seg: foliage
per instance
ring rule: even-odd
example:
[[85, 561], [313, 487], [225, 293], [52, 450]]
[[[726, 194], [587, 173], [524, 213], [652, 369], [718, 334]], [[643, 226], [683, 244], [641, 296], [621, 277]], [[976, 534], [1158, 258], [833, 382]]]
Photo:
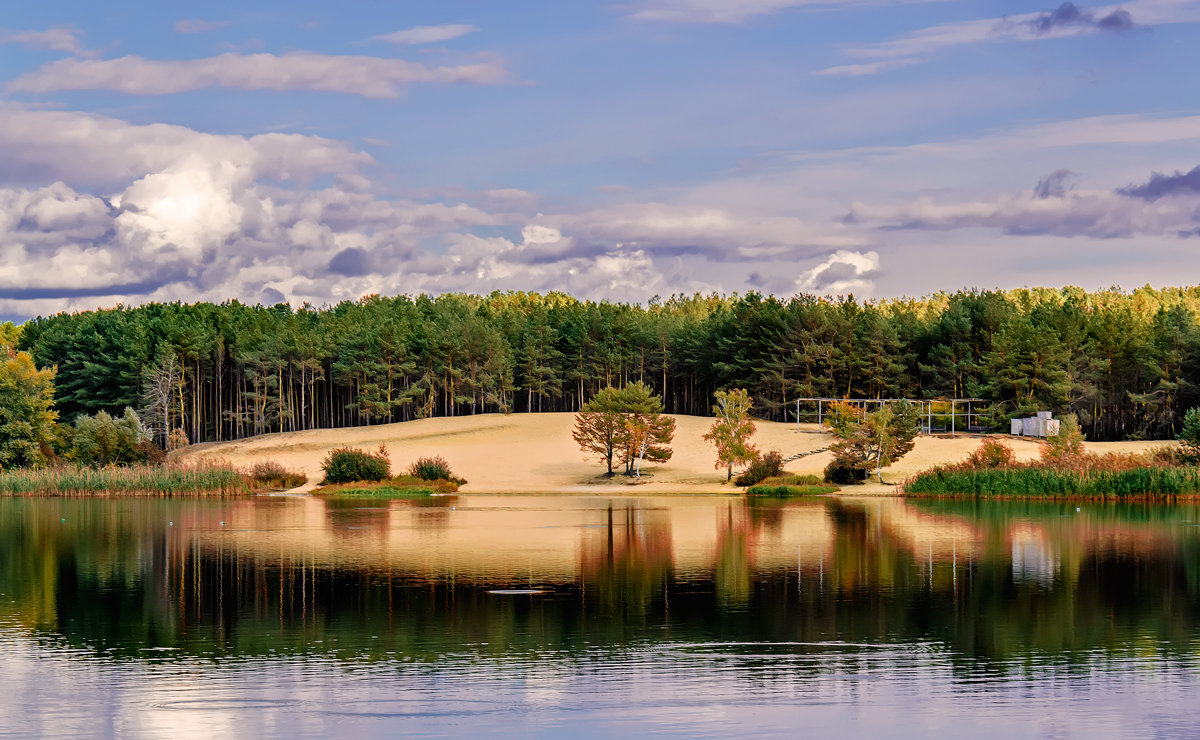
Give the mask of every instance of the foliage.
[[711, 410], [717, 419], [703, 438], [715, 444], [717, 455], [715, 466], [718, 470], [724, 466], [727, 470], [727, 480], [731, 479], [733, 466], [754, 461], [758, 456], [758, 451], [749, 441], [757, 429], [750, 417], [750, 411], [753, 405], [752, 398], [746, 390], [737, 388], [726, 391], [721, 389], [714, 394], [715, 403]]
[[54, 370], [37, 370], [30, 353], [15, 351], [7, 345], [0, 345], [0, 470], [16, 467], [43, 465], [53, 456], [54, 426], [58, 415], [52, 408], [54, 398]]
[[840, 485], [860, 484], [869, 476], [868, 470], [852, 462], [835, 457], [825, 468], [823, 472], [823, 481], [830, 483]]
[[776, 450], [772, 450], [752, 461], [749, 467], [734, 481], [736, 486], [752, 486], [766, 479], [780, 475], [783, 467], [783, 461], [782, 454]]
[[1084, 455], [1084, 436], [1074, 415], [1070, 414], [1060, 420], [1059, 434], [1048, 436], [1040, 445], [1040, 455], [1042, 460], [1053, 463], [1057, 461], [1065, 463]]
[[1181, 430], [1177, 437], [1180, 444], [1182, 454], [1192, 462], [1200, 463], [1200, 406], [1188, 410], [1184, 416]]
[[13, 324], [12, 322], [4, 322], [0, 324], [0, 347], [16, 348], [21, 335], [21, 327]]
[[133, 408], [126, 408], [123, 417], [113, 418], [106, 412], [102, 411], [93, 416], [82, 415], [76, 418], [71, 436], [71, 449], [67, 457], [80, 464], [99, 467], [111, 465], [125, 465], [163, 461], [164, 455], [153, 443]]
[[979, 469], [1007, 467], [1016, 463], [1016, 458], [1013, 449], [1002, 441], [992, 437], [988, 437], [983, 439], [979, 447], [969, 456], [969, 462], [972, 467]]
[[344, 447], [331, 450], [321, 464], [325, 474], [324, 482], [332, 484], [366, 481], [382, 481], [390, 476], [390, 460], [386, 448], [382, 446], [373, 454], [360, 449]]
[[236, 495], [248, 492], [244, 475], [230, 466], [218, 465], [192, 467], [165, 465], [134, 465], [126, 467], [93, 468], [88, 466], [70, 465], [56, 468], [0, 470], [0, 494], [27, 495], [107, 495], [111, 494], [172, 496], [177, 495]]
[[182, 449], [186, 447], [190, 444], [186, 431], [181, 428], [174, 428], [169, 434], [167, 438], [167, 451], [174, 451]]
[[639, 475], [642, 462], [660, 463], [669, 460], [672, 454], [669, 445], [674, 436], [675, 420], [662, 414], [662, 401], [645, 383], [633, 382], [621, 388], [608, 387], [598, 392], [576, 415], [573, 438], [585, 453], [606, 464], [608, 476], [614, 474], [614, 465], [623, 465], [626, 475]]
[[436, 481], [440, 480], [455, 481], [461, 485], [467, 481], [456, 478], [453, 474], [447, 461], [441, 456], [423, 457], [410, 464], [408, 472], [411, 477], [426, 481]]
[[1, 334], [31, 354], [39, 368], [57, 368], [54, 408], [66, 422], [102, 411], [116, 416], [132, 405], [165, 446], [170, 429], [182, 428], [192, 442], [235, 439], [255, 434], [502, 411], [577, 412], [601, 390], [640, 380], [663, 401], [663, 413], [707, 415], [715, 389], [743, 388], [755, 398], [757, 417], [786, 421], [798, 398], [982, 397], [994, 420], [1040, 409], [1076, 414], [1089, 439], [1174, 438], [1188, 409], [1200, 405], [1200, 287], [1089, 292], [1077, 288], [941, 293], [919, 300], [863, 301], [843, 298], [696, 295], [674, 297], [645, 306], [578, 300], [560, 293], [369, 297], [324, 308], [222, 304], [156, 304], [40, 317]]
[[307, 474], [288, 470], [276, 461], [261, 461], [253, 465], [248, 472], [247, 476], [252, 487], [258, 489], [280, 489], [285, 490], [298, 487], [307, 482]]
[[899, 460], [913, 448], [920, 424], [918, 408], [905, 400], [883, 406], [867, 414], [844, 402], [833, 404], [829, 428], [838, 439], [830, 447], [835, 460], [826, 471], [827, 479], [833, 482], [852, 482], [841, 479], [852, 477], [846, 472], [853, 468], [866, 472], [872, 470], [882, 484], [881, 470]]

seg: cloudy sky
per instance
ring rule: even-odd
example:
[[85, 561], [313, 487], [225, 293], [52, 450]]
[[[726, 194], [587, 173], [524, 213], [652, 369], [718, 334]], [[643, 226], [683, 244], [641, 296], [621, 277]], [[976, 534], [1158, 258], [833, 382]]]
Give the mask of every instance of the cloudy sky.
[[397, 0], [346, 5], [321, 1], [180, 3], [63, 1], [6, 7], [0, 41], [0, 315], [15, 319], [62, 310], [169, 300], [329, 303], [370, 293], [561, 289], [582, 297], [633, 301], [693, 291], [818, 292], [890, 297], [969, 287], [1179, 285], [1200, 280], [1200, 0], [1135, 0], [1119, 5], [1051, 5], [1023, 0], [575, 0]]

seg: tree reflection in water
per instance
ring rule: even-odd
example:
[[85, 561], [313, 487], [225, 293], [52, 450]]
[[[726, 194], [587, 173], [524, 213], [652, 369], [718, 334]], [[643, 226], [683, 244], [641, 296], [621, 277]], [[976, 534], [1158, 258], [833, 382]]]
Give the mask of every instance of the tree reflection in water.
[[[1005, 663], [1030, 659], [1070, 662], [1142, 652], [1193, 654], [1200, 613], [1200, 541], [1198, 507], [1036, 503], [906, 502], [896, 499], [756, 501], [725, 497], [459, 497], [414, 501], [3, 499], [0, 509], [0, 615], [47, 639], [117, 655], [144, 657], [146, 646], [178, 648], [181, 654], [233, 656], [287, 653], [362, 659], [444, 660], [448, 655], [546, 654], [672, 643], [914, 643], [932, 640], [961, 660]], [[546, 594], [496, 595], [491, 590], [532, 587]]]

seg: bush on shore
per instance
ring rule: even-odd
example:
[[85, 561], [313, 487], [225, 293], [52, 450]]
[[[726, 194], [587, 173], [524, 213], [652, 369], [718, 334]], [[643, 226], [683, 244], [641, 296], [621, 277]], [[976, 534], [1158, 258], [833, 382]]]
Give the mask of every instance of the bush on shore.
[[448, 462], [440, 456], [433, 457], [421, 457], [409, 465], [408, 472], [410, 476], [427, 481], [440, 480], [452, 480], [453, 476]]
[[390, 477], [390, 459], [386, 449], [382, 444], [374, 454], [357, 448], [344, 447], [331, 450], [321, 465], [325, 474], [324, 483], [329, 484], [351, 483], [366, 481], [381, 481]]
[[307, 475], [299, 472], [286, 470], [280, 463], [273, 461], [263, 461], [254, 464], [247, 473], [250, 485], [256, 489], [281, 489], [285, 490], [298, 487], [307, 482]]
[[733, 483], [738, 486], [752, 486], [770, 477], [778, 476], [782, 473], [783, 463], [782, 453], [777, 450], [772, 450], [763, 455], [756, 457], [750, 464], [747, 470], [738, 476]]

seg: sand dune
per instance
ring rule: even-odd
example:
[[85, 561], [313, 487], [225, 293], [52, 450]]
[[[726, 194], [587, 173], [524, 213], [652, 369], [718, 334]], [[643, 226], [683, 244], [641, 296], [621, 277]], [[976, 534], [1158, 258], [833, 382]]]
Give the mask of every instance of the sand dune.
[[[470, 481], [462, 490], [472, 493], [731, 493], [739, 490], [725, 483], [725, 472], [714, 469], [714, 448], [701, 437], [713, 423], [711, 418], [678, 415], [673, 458], [665, 465], [646, 466], [642, 480], [634, 483], [620, 475], [611, 481], [597, 476], [604, 472], [599, 462], [585, 457], [571, 437], [574, 415], [569, 413], [485, 415], [429, 419], [387, 425], [271, 434], [231, 442], [198, 444], [173, 455], [183, 462], [223, 460], [242, 467], [269, 459], [307, 474], [312, 488], [321, 477], [321, 461], [331, 448], [347, 445], [365, 448], [387, 446], [396, 472], [420, 456], [442, 455], [455, 472]], [[952, 438], [920, 437], [914, 450], [883, 474], [887, 482], [898, 482], [920, 470], [964, 458], [979, 445], [979, 437], [964, 435]], [[755, 442], [761, 450], [778, 449], [786, 456], [827, 447], [832, 437], [817, 426], [758, 421]], [[819, 474], [831, 458], [827, 452], [801, 458], [786, 465], [789, 472]], [[1141, 451], [1165, 442], [1088, 443], [1089, 449], [1096, 452]], [[1038, 444], [1030, 440], [1006, 437], [1021, 460], [1037, 457]], [[892, 492], [891, 486], [852, 487], [853, 492], [878, 494]]]

